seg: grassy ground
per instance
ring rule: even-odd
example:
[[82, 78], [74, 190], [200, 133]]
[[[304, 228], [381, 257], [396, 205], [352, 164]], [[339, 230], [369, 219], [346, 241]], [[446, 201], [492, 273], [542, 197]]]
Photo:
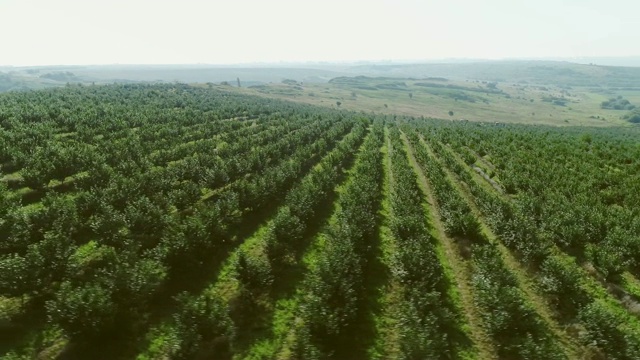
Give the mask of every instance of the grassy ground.
[[229, 88], [230, 90], [329, 107], [360, 111], [406, 116], [442, 118], [457, 121], [478, 121], [504, 123], [520, 123], [563, 126], [607, 126], [628, 124], [620, 118], [626, 111], [601, 109], [600, 104], [611, 97], [622, 95], [633, 103], [640, 104], [640, 90], [605, 90], [587, 87], [573, 87], [543, 86], [505, 82], [495, 83], [468, 80], [464, 81], [446, 80], [442, 81], [357, 77], [342, 81], [334, 80], [325, 84], [309, 83], [287, 84], [277, 83], [246, 88]]

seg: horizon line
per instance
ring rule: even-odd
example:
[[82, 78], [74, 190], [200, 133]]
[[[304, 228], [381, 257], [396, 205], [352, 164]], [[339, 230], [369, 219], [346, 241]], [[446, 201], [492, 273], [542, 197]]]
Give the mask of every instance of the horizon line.
[[170, 63], [144, 63], [140, 62], [104, 63], [72, 63], [44, 64], [30, 65], [0, 64], [0, 68], [27, 68], [50, 67], [69, 67], [92, 66], [204, 66], [227, 67], [256, 66], [313, 65], [356, 65], [369, 64], [373, 65], [380, 64], [439, 64], [462, 63], [487, 62], [532, 61], [546, 61], [565, 62], [582, 64], [574, 61], [603, 60], [636, 60], [640, 61], [640, 55], [635, 56], [585, 56], [563, 57], [514, 57], [492, 58], [460, 57], [425, 59], [374, 59], [352, 60], [289, 60], [267, 61], [227, 62], [228, 63], [198, 62]]

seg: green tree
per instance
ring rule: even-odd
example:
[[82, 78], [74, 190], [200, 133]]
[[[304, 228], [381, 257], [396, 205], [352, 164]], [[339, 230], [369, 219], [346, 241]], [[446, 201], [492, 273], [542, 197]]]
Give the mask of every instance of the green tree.
[[61, 326], [72, 337], [82, 340], [92, 339], [112, 329], [117, 311], [117, 305], [112, 301], [110, 285], [95, 280], [81, 285], [74, 285], [68, 281], [63, 282], [53, 300], [49, 300], [46, 305], [48, 315], [52, 322]]
[[179, 344], [174, 357], [180, 359], [189, 359], [200, 358], [204, 359], [217, 358], [228, 358], [231, 344], [235, 333], [232, 322], [229, 316], [229, 310], [222, 299], [216, 296], [212, 297], [203, 295], [196, 297], [184, 293], [177, 297], [181, 311], [174, 316]]
[[635, 124], [639, 124], [640, 122], [640, 109], [635, 109], [624, 116], [623, 119], [624, 119], [631, 123]]

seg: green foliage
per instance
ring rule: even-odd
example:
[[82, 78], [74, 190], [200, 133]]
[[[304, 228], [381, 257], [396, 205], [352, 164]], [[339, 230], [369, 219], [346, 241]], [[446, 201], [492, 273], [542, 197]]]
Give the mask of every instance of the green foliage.
[[464, 148], [460, 149], [461, 153], [460, 153], [466, 165], [472, 165], [476, 163], [477, 159], [475, 155], [467, 148]]
[[[638, 188], [636, 181], [631, 181], [638, 167], [635, 155], [639, 155], [636, 130], [627, 128], [599, 130], [538, 128], [519, 126], [500, 128], [489, 126], [468, 126], [456, 123], [432, 121], [429, 125], [415, 123], [443, 164], [452, 171], [461, 182], [465, 183], [492, 230], [506, 246], [517, 253], [536, 275], [538, 283], [550, 302], [565, 321], [578, 323], [590, 329], [588, 344], [595, 347], [595, 352], [611, 358], [625, 358], [636, 351], [637, 323], [630, 323], [626, 326], [611, 327], [605, 332], [596, 331], [596, 318], [602, 314], [604, 323], [612, 316], [620, 322], [629, 315], [623, 307], [604, 302], [601, 293], [595, 291], [587, 277], [591, 275], [598, 278], [602, 275], [607, 282], [619, 282], [624, 271], [630, 271], [637, 275], [638, 253], [638, 238], [633, 235], [640, 227], [634, 215]], [[467, 147], [473, 150], [495, 166], [495, 171], [510, 196], [503, 196], [480, 185], [479, 180], [472, 178], [472, 172], [452, 156], [455, 151], [463, 156]], [[555, 253], [554, 246], [577, 255], [577, 259], [588, 261], [586, 267], [596, 269], [590, 274], [570, 257]], [[616, 350], [608, 346], [613, 335], [629, 340], [626, 344], [619, 342]], [[598, 310], [584, 310], [596, 301], [603, 306]], [[519, 353], [523, 356], [525, 347], [530, 348], [527, 341], [522, 340]], [[613, 291], [610, 295], [623, 299], [619, 293]]]
[[248, 291], [257, 295], [260, 291], [268, 287], [273, 281], [272, 272], [269, 266], [269, 263], [263, 259], [250, 256], [243, 251], [240, 251], [237, 256], [235, 267], [237, 273], [236, 277], [244, 291]]
[[[426, 314], [415, 306], [417, 305], [413, 302], [405, 302], [400, 310], [399, 328], [400, 334], [400, 350], [402, 359], [433, 359], [446, 358], [452, 355], [447, 347], [448, 336], [445, 332], [438, 331], [441, 327], [440, 321], [434, 313], [430, 312]], [[434, 307], [439, 301], [433, 301]]]
[[[252, 226], [252, 215], [272, 210], [286, 198], [292, 211], [277, 217], [270, 232], [282, 248], [271, 255], [275, 262], [285, 259], [289, 246], [297, 241], [314, 219], [315, 212], [326, 193], [332, 190], [345, 165], [364, 136], [369, 120], [362, 116], [220, 92], [216, 90], [174, 84], [168, 85], [118, 85], [99, 87], [78, 87], [0, 96], [0, 153], [6, 166], [18, 172], [17, 185], [31, 187], [37, 206], [21, 208], [19, 197], [0, 186], [0, 269], [0, 296], [34, 296], [34, 304], [45, 302], [51, 324], [60, 326], [73, 341], [90, 344], [119, 327], [141, 331], [160, 296], [167, 297], [188, 286], [182, 279], [188, 277], [198, 284], [206, 275], [202, 272], [233, 246], [233, 240]], [[273, 263], [240, 256], [241, 302], [271, 286]], [[185, 347], [210, 346], [206, 327], [180, 331], [191, 343]], [[288, 191], [328, 153], [336, 148], [295, 193]], [[195, 305], [191, 312], [208, 311], [209, 305]]]
[[120, 286], [128, 303], [132, 309], [141, 309], [144, 313], [148, 301], [159, 291], [166, 280], [168, 272], [167, 266], [157, 259], [147, 258], [137, 262], [131, 267], [123, 270]]
[[635, 105], [631, 104], [629, 100], [625, 99], [621, 96], [619, 96], [615, 98], [610, 98], [610, 99], [601, 103], [601, 109], [620, 110], [631, 110], [635, 109]]
[[171, 358], [180, 359], [204, 358], [211, 359], [223, 359], [229, 356], [231, 349], [231, 344], [235, 335], [235, 331], [228, 314], [228, 310], [221, 298], [206, 296], [195, 297], [182, 293], [178, 298], [181, 311], [174, 316], [179, 344]]
[[569, 100], [563, 97], [549, 96], [544, 96], [542, 99], [542, 101], [551, 103], [551, 104], [559, 106], [566, 106], [566, 104]]
[[640, 335], [636, 332], [632, 332], [625, 328], [626, 318], [618, 313], [612, 312], [607, 305], [599, 301], [595, 301], [584, 308], [580, 314], [580, 318], [585, 326], [586, 332], [583, 337], [583, 342], [587, 344], [592, 344], [603, 350], [607, 357], [613, 359], [635, 359], [640, 349]]
[[623, 116], [623, 119], [633, 124], [637, 124], [640, 123], [640, 109], [634, 109], [634, 110]]
[[[70, 86], [62, 89], [0, 95], [0, 161], [6, 176], [0, 183], [0, 297], [22, 306], [14, 326], [59, 329], [58, 339], [70, 338], [70, 347], [90, 348], [119, 332], [132, 336], [120, 345], [128, 349], [168, 308], [173, 312], [162, 326], [164, 341], [151, 342], [160, 358], [231, 358], [254, 335], [256, 318], [266, 319], [282, 274], [291, 268], [337, 194], [333, 220], [320, 234], [322, 244], [296, 291], [304, 302], [293, 316], [295, 332], [293, 355], [305, 358], [339, 357], [347, 352], [367, 316], [369, 271], [380, 226], [383, 124], [369, 116], [223, 92], [212, 86], [201, 88], [177, 84], [155, 85], [132, 84], [88, 87]], [[470, 205], [476, 206], [497, 238], [531, 270], [539, 287], [561, 318], [584, 328], [583, 341], [610, 358], [631, 359], [640, 351], [636, 321], [622, 306], [601, 294], [584, 277], [592, 275], [615, 283], [640, 269], [639, 152], [637, 129], [586, 129], [482, 125], [394, 117], [408, 138], [433, 191], [446, 233], [461, 243], [486, 243]], [[389, 122], [391, 172], [388, 223], [397, 251], [390, 256], [390, 275], [403, 289], [398, 296], [398, 355], [402, 358], [454, 357], [458, 342], [460, 313], [450, 305], [450, 290], [426, 222], [423, 197], [397, 125]], [[484, 324], [505, 358], [560, 358], [558, 346], [495, 250], [486, 244], [474, 248], [470, 262], [476, 304], [483, 310]], [[242, 241], [264, 222], [264, 247], [239, 252], [235, 262], [238, 296], [201, 291], [213, 272]], [[480, 163], [507, 192], [483, 183], [469, 167], [477, 161], [475, 153], [485, 158]], [[18, 357], [27, 354], [16, 345], [5, 357]], [[594, 266], [593, 275], [581, 270], [583, 260]], [[192, 294], [167, 301], [187, 288]], [[336, 183], [349, 178], [336, 195]], [[557, 250], [576, 255], [577, 262]], [[384, 86], [403, 88], [391, 82]]]
[[445, 358], [452, 354], [454, 346], [447, 336], [455, 337], [456, 322], [455, 318], [456, 310], [452, 308], [444, 297], [447, 287], [443, 269], [434, 250], [434, 239], [430, 239], [423, 206], [423, 195], [418, 185], [416, 175], [411, 166], [397, 127], [392, 127], [390, 131], [391, 145], [388, 150], [391, 158], [391, 192], [390, 196], [391, 214], [389, 226], [397, 244], [397, 249], [392, 258], [392, 273], [399, 283], [404, 285], [403, 297], [399, 314], [400, 349], [402, 358], [408, 359], [423, 358]]
[[358, 297], [361, 293], [362, 279], [361, 257], [356, 253], [352, 242], [336, 240], [331, 243], [318, 261], [317, 268], [308, 281], [308, 287], [310, 291], [310, 296], [304, 307], [304, 313], [305, 319], [311, 331], [312, 336], [327, 345], [338, 342], [342, 334], [348, 326], [352, 326], [357, 315]]
[[565, 358], [542, 321], [530, 304], [526, 303], [525, 296], [519, 288], [515, 277], [503, 264], [498, 250], [490, 245], [474, 246], [472, 257], [473, 269], [472, 283], [476, 292], [476, 301], [483, 310], [482, 317], [489, 333], [501, 346], [498, 353], [503, 357], [510, 358], [549, 358], [560, 359]]
[[418, 135], [412, 134], [410, 138], [413, 145], [416, 150], [416, 157], [419, 164], [423, 167], [437, 198], [440, 211], [440, 215], [447, 234], [454, 237], [460, 236], [472, 239], [476, 239], [480, 238], [480, 226], [477, 220], [473, 215], [469, 206], [450, 182], [446, 174], [436, 160], [429, 154], [424, 146], [419, 140]]
[[74, 285], [70, 282], [66, 281], [62, 283], [56, 295], [56, 299], [47, 302], [47, 310], [50, 320], [58, 324], [70, 335], [81, 340], [85, 340], [100, 336], [106, 331], [111, 331], [117, 311], [117, 307], [112, 298], [112, 284], [106, 283], [102, 280], [94, 280], [80, 285]]
[[298, 345], [301, 352], [327, 355], [332, 353], [332, 349], [348, 349], [348, 334], [353, 334], [357, 319], [362, 316], [363, 291], [364, 281], [363, 274], [365, 262], [369, 249], [368, 243], [373, 240], [377, 229], [377, 214], [380, 199], [382, 168], [382, 161], [380, 149], [382, 145], [382, 127], [376, 123], [372, 132], [364, 143], [359, 157], [354, 167], [351, 180], [347, 183], [338, 201], [340, 209], [336, 215], [337, 222], [325, 231], [324, 235], [326, 244], [316, 264], [305, 282], [306, 300], [302, 310], [304, 325], [303, 333], [307, 334]]
[[613, 280], [623, 272], [628, 264], [625, 262], [623, 252], [624, 248], [615, 245], [608, 241], [601, 244], [587, 244], [585, 247], [585, 255], [606, 279]]
[[541, 287], [544, 292], [559, 310], [560, 314], [569, 318], [576, 316], [578, 311], [588, 303], [589, 296], [581, 285], [581, 281], [582, 275], [579, 269], [567, 260], [563, 260], [556, 256], [550, 256], [541, 264], [540, 279]]
[[19, 296], [33, 289], [29, 285], [29, 279], [30, 265], [24, 257], [16, 254], [10, 254], [4, 255], [0, 258], [0, 293], [10, 296]]
[[[295, 243], [301, 239], [306, 227], [297, 216], [292, 213], [289, 207], [282, 207], [279, 211], [271, 224], [265, 237], [266, 254], [271, 264], [276, 264], [280, 263], [284, 260], [288, 253], [287, 245]], [[300, 214], [303, 210], [298, 208]], [[311, 208], [311, 204], [306, 205]]]

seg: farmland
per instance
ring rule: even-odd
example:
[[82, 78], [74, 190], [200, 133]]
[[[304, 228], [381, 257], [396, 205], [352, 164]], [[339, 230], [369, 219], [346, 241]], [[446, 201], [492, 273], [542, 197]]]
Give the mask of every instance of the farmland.
[[[570, 121], [536, 121], [537, 126], [489, 120], [493, 113], [506, 120], [514, 86], [502, 90], [486, 83], [403, 81], [402, 102], [374, 98], [379, 91], [397, 91], [398, 79], [337, 78], [312, 90], [290, 83], [247, 89], [185, 84], [68, 85], [60, 88], [0, 94], [0, 356], [4, 359], [346, 359], [638, 359], [640, 343], [640, 129], [611, 118], [613, 111], [599, 108], [603, 94], [584, 105], [576, 94], [564, 94], [565, 101], [575, 101], [577, 112], [566, 111]], [[566, 107], [543, 101], [547, 90], [518, 87], [538, 95], [519, 98], [524, 113]], [[431, 114], [417, 106], [400, 112], [398, 103], [417, 103], [421, 96], [445, 97], [447, 102]], [[328, 86], [333, 90], [325, 96], [351, 97], [341, 105], [320, 106], [321, 91]], [[450, 121], [445, 109], [480, 114], [474, 121]], [[463, 104], [484, 104], [485, 100], [499, 105], [481, 113]], [[289, 99], [282, 91], [300, 91], [304, 99]], [[586, 116], [605, 114], [609, 120]]]

